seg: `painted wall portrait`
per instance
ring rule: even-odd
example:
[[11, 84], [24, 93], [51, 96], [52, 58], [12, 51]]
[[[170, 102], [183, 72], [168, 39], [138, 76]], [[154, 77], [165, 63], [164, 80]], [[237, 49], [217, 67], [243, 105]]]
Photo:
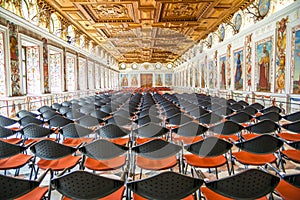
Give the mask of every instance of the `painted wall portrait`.
[[258, 71], [256, 73], [258, 77], [257, 87], [257, 91], [266, 92], [270, 92], [271, 85], [270, 82], [271, 63], [272, 47], [272, 39], [271, 37], [256, 43], [256, 63]]
[[121, 84], [122, 87], [124, 87], [128, 86], [128, 78], [127, 74], [120, 74]]
[[220, 59], [220, 77], [221, 75], [220, 80], [220, 89], [226, 89], [226, 54], [225, 56], [221, 56]]
[[139, 85], [138, 84], [137, 74], [132, 74], [131, 77], [131, 86], [135, 87]]
[[172, 74], [165, 74], [165, 86], [172, 86], [172, 78], [173, 78]]
[[162, 86], [163, 85], [162, 80], [162, 74], [155, 74], [155, 85], [158, 86]]
[[234, 75], [234, 86], [235, 90], [242, 90], [243, 88], [243, 76], [244, 72], [243, 65], [243, 49], [239, 49], [235, 51], [234, 52], [234, 64], [235, 68]]
[[300, 26], [297, 27], [292, 30], [293, 33], [292, 38], [293, 36], [292, 43], [292, 78], [293, 84], [292, 82], [293, 87], [293, 91], [291, 91], [295, 94], [300, 94]]
[[211, 89], [215, 89], [215, 76], [216, 72], [214, 68], [214, 62], [215, 61], [211, 60], [208, 62], [209, 76], [209, 88]]

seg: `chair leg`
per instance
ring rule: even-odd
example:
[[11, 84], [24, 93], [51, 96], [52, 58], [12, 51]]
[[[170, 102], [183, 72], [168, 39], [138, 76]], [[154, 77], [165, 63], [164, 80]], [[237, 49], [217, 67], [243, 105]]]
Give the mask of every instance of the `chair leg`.
[[142, 168], [140, 168], [140, 179], [142, 179]]
[[38, 175], [39, 168], [38, 166], [35, 173], [35, 177], [34, 180], [36, 180]]
[[183, 171], [184, 174], [187, 174], [188, 164], [186, 164], [185, 169]]
[[227, 168], [228, 172], [228, 175], [231, 175], [231, 172], [229, 168], [229, 164], [227, 160], [226, 163]]
[[19, 168], [15, 170], [15, 176], [18, 176], [20, 171], [20, 168]]
[[36, 157], [34, 157], [31, 164], [29, 164], [29, 167], [31, 167], [30, 177], [30, 181], [31, 180], [33, 173], [34, 171], [35, 173], [35, 163]]
[[216, 166], [215, 171], [216, 177], [218, 180], [218, 170]]
[[235, 174], [234, 169], [234, 160], [232, 158], [231, 163], [231, 170], [230, 170], [232, 174]]

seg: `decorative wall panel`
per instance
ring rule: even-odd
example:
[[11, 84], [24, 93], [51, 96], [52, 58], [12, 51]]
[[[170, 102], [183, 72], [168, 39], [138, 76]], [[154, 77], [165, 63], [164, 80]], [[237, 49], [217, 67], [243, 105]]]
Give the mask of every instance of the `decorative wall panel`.
[[275, 61], [276, 59], [275, 65], [276, 63], [275, 71], [276, 69], [275, 78], [276, 76], [275, 83], [275, 92], [284, 93], [285, 89], [285, 71], [286, 65], [285, 67], [286, 53], [286, 28], [288, 20], [288, 17], [284, 18], [283, 18], [279, 21], [276, 24], [277, 29], [275, 30], [277, 31], [276, 38], [276, 56]]
[[220, 57], [220, 62], [219, 60], [220, 66], [220, 89], [226, 89], [226, 62], [227, 64], [226, 58], [226, 54], [221, 56]]
[[6, 78], [5, 61], [5, 55], [4, 38], [4, 33], [0, 31], [0, 96], [6, 96]]
[[21, 91], [21, 79], [20, 81], [21, 73], [20, 75], [21, 71], [19, 65], [18, 56], [19, 58], [18, 45], [18, 39], [17, 41], [18, 35], [18, 27], [13, 23], [9, 23], [9, 34], [10, 50], [10, 54], [11, 64], [10, 62], [11, 70], [10, 68], [11, 74], [11, 82], [12, 92], [12, 96], [20, 96], [22, 92]]
[[270, 83], [271, 76], [272, 54], [273, 41], [272, 36], [268, 38], [264, 39], [256, 43], [256, 69], [257, 74], [256, 78], [256, 85], [257, 91], [264, 92], [270, 92], [271, 86], [271, 81]]
[[252, 80], [251, 75], [252, 77], [252, 33], [245, 37], [245, 67], [246, 73], [245, 77], [246, 85], [246, 90], [249, 91], [251, 90]]
[[245, 74], [243, 58], [244, 58], [243, 49], [244, 48], [239, 48], [241, 49], [238, 49], [233, 52], [234, 60], [234, 89], [237, 90], [242, 90], [243, 88], [244, 74]]

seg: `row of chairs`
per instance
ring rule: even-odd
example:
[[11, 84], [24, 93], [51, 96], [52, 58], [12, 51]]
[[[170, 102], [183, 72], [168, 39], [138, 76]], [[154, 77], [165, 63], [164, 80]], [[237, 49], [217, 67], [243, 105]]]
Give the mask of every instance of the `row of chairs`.
[[[76, 171], [66, 174], [62, 173], [56, 177], [52, 178], [48, 187], [38, 187], [45, 175], [43, 174], [38, 181], [27, 181], [0, 175], [0, 182], [4, 185], [10, 182], [9, 186], [2, 189], [3, 193], [0, 194], [0, 199], [8, 199], [15, 198], [23, 194], [18, 200], [31, 199], [39, 199], [46, 194], [48, 189], [48, 197], [50, 200], [51, 188], [55, 189], [60, 193], [65, 196], [63, 199], [122, 199], [125, 195], [127, 199], [131, 199], [131, 190], [133, 193], [133, 199], [194, 199], [197, 195], [198, 190], [200, 199], [202, 195], [207, 199], [259, 199], [257, 198], [266, 199], [265, 195], [271, 193], [272, 198], [273, 193], [287, 199], [293, 200], [298, 198], [299, 190], [299, 175], [280, 175], [280, 178], [262, 170], [254, 169], [250, 169], [228, 177], [213, 181], [203, 181], [203, 179], [187, 176], [174, 172], [165, 172], [143, 179], [136, 181], [125, 182], [123, 181], [105, 177], [83, 171]], [[127, 191], [124, 194], [125, 186]]]
[[[187, 129], [191, 124], [197, 125], [197, 128], [200, 127], [200, 124], [194, 122], [190, 122], [189, 125], [184, 124], [174, 125], [172, 124], [170, 119], [172, 117], [167, 118], [166, 111], [166, 107], [173, 107], [168, 100], [164, 96], [156, 94], [154, 95], [146, 94], [144, 95], [133, 95], [136, 99], [129, 104], [123, 105], [114, 111], [109, 114], [114, 116], [117, 112], [121, 117], [120, 113], [124, 113], [129, 113], [128, 121], [131, 122], [133, 121], [138, 123], [138, 128], [137, 129], [133, 128], [124, 135], [123, 136], [129, 135], [133, 138], [128, 138], [130, 139], [126, 141], [131, 141], [133, 144], [129, 145], [130, 149], [129, 151], [134, 150], [132, 151], [146, 155], [145, 157], [149, 156], [152, 152], [146, 152], [149, 146], [157, 141], [158, 141], [156, 145], [154, 145], [155, 149], [151, 151], [159, 150], [163, 153], [168, 154], [168, 151], [163, 151], [166, 147], [170, 149], [175, 148], [181, 149], [181, 146], [172, 143], [173, 136], [167, 133], [173, 133], [173, 130], [183, 130], [184, 125]], [[150, 112], [159, 114], [159, 117], [156, 117], [162, 121], [166, 121], [165, 126], [158, 126], [156, 123], [152, 124], [145, 124], [144, 126], [139, 124], [139, 119], [147, 117], [151, 119], [153, 117]], [[144, 134], [146, 133], [151, 134], [151, 131], [144, 131], [148, 129], [152, 130], [152, 139], [158, 137], [163, 137], [164, 140], [153, 140], [141, 145], [133, 143], [137, 141], [136, 136], [140, 137], [140, 134]], [[195, 149], [200, 146], [204, 144], [208, 144], [210, 143], [205, 141], [213, 140], [207, 136], [204, 141], [200, 140], [202, 143], [193, 146], [189, 149]], [[162, 130], [163, 135], [157, 134], [153, 134], [153, 126], [157, 128], [157, 130]], [[108, 127], [112, 127], [112, 124], [108, 124], [96, 131], [104, 130]], [[166, 100], [167, 103], [165, 104], [162, 102], [158, 103], [158, 100], [162, 98]], [[125, 109], [126, 112], [122, 108], [126, 106], [131, 107], [131, 112], [126, 111], [130, 109]], [[141, 163], [143, 164], [145, 160], [141, 160], [141, 162], [138, 162], [138, 159], [134, 159], [137, 163]], [[154, 154], [150, 156], [158, 156], [161, 154], [159, 153]], [[63, 130], [64, 126], [60, 127], [59, 126], [59, 130]], [[149, 135], [143, 138], [147, 141]], [[183, 159], [179, 157], [179, 162], [181, 159], [184, 164]], [[132, 166], [136, 166], [136, 164], [132, 164], [132, 162], [130, 162]], [[166, 141], [169, 136], [170, 142]], [[165, 105], [160, 108], [160, 104]], [[152, 164], [148, 163], [149, 166], [152, 167]], [[201, 126], [207, 129], [209, 127]], [[99, 120], [96, 124], [100, 124]], [[220, 140], [214, 139], [216, 142]], [[189, 146], [185, 146], [188, 150]], [[185, 111], [182, 108], [181, 111]], [[63, 118], [67, 118], [60, 115]], [[51, 142], [46, 141], [50, 144]], [[131, 100], [135, 98], [130, 98]], [[207, 146], [212, 146], [211, 144]], [[40, 143], [38, 142], [36, 145]], [[137, 156], [133, 156], [134, 158]], [[164, 135], [166, 136], [165, 139]], [[98, 135], [100, 134], [95, 134]], [[86, 146], [88, 145], [83, 145]], [[94, 145], [97, 146], [99, 145]], [[131, 160], [133, 159], [128, 159]]]
[[211, 181], [205, 181], [199, 178], [184, 175], [174, 172], [165, 172], [140, 180], [127, 182], [107, 177], [101, 176], [85, 171], [75, 171], [64, 174], [65, 171], [56, 177], [52, 178], [48, 186], [39, 187], [46, 173], [52, 170], [48, 170], [36, 181], [24, 180], [0, 175], [0, 182], [2, 186], [0, 197], [2, 199], [15, 199], [19, 200], [32, 199], [42, 199], [48, 192], [48, 199], [50, 199], [52, 188], [62, 194], [64, 200], [71, 199], [131, 199], [132, 192], [134, 200], [149, 199], [182, 199], [187, 200], [201, 198], [203, 194], [206, 200], [223, 199], [267, 199], [265, 196], [271, 193], [270, 197], [273, 197], [273, 194], [279, 194], [285, 199], [293, 200], [298, 198], [299, 192], [299, 175], [282, 176], [281, 178], [263, 170], [255, 169], [249, 169], [234, 175], [220, 179]]

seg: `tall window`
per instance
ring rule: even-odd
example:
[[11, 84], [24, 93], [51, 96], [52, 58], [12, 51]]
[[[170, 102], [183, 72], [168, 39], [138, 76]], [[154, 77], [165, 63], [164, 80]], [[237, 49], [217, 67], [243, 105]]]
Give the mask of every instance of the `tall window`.
[[100, 88], [100, 68], [99, 64], [95, 64], [95, 88], [98, 89]]
[[62, 31], [64, 30], [61, 30], [61, 23], [56, 14], [54, 13], [52, 13], [50, 19], [50, 32], [57, 36], [57, 37], [61, 37]]
[[75, 91], [76, 88], [75, 85], [76, 87], [75, 83], [76, 85], [75, 76], [75, 57], [71, 56], [66, 56], [66, 80], [67, 90], [70, 91]]
[[61, 92], [62, 90], [62, 63], [62, 57], [61, 53], [57, 52], [59, 53], [50, 53], [49, 60], [49, 72], [50, 78], [49, 76], [50, 82], [50, 88], [51, 92]]
[[105, 88], [105, 84], [104, 86], [105, 82], [104, 84], [105, 80], [105, 78], [104, 74], [105, 76], [104, 72], [105, 74], [104, 67], [101, 66], [100, 68], [100, 72], [101, 80], [100, 79], [101, 84], [101, 88]]
[[26, 64], [26, 71], [27, 81], [26, 79], [27, 85], [27, 94], [39, 94], [41, 93], [40, 82], [40, 72], [39, 47], [37, 46], [29, 46], [25, 48], [27, 49], [22, 49], [25, 50], [26, 57], [24, 61], [22, 57], [22, 59], [23, 63], [25, 60]]
[[67, 42], [70, 44], [74, 44], [75, 40], [75, 34], [74, 29], [72, 25], [70, 25], [69, 27], [68, 25], [67, 34]]
[[87, 72], [86, 67], [87, 69], [86, 64], [86, 60], [82, 58], [79, 58], [79, 64], [78, 62], [79, 72], [79, 89], [82, 90], [86, 90], [87, 88], [87, 77], [86, 70]]
[[94, 62], [88, 62], [88, 88], [90, 89], [94, 89]]
[[29, 21], [35, 24], [36, 26], [38, 23], [39, 17], [38, 8], [36, 0], [22, 0], [22, 13], [24, 18]]
[[6, 76], [5, 65], [5, 58], [4, 41], [4, 36], [3, 32], [0, 32], [0, 96], [5, 96], [6, 94], [6, 79], [5, 74]]

